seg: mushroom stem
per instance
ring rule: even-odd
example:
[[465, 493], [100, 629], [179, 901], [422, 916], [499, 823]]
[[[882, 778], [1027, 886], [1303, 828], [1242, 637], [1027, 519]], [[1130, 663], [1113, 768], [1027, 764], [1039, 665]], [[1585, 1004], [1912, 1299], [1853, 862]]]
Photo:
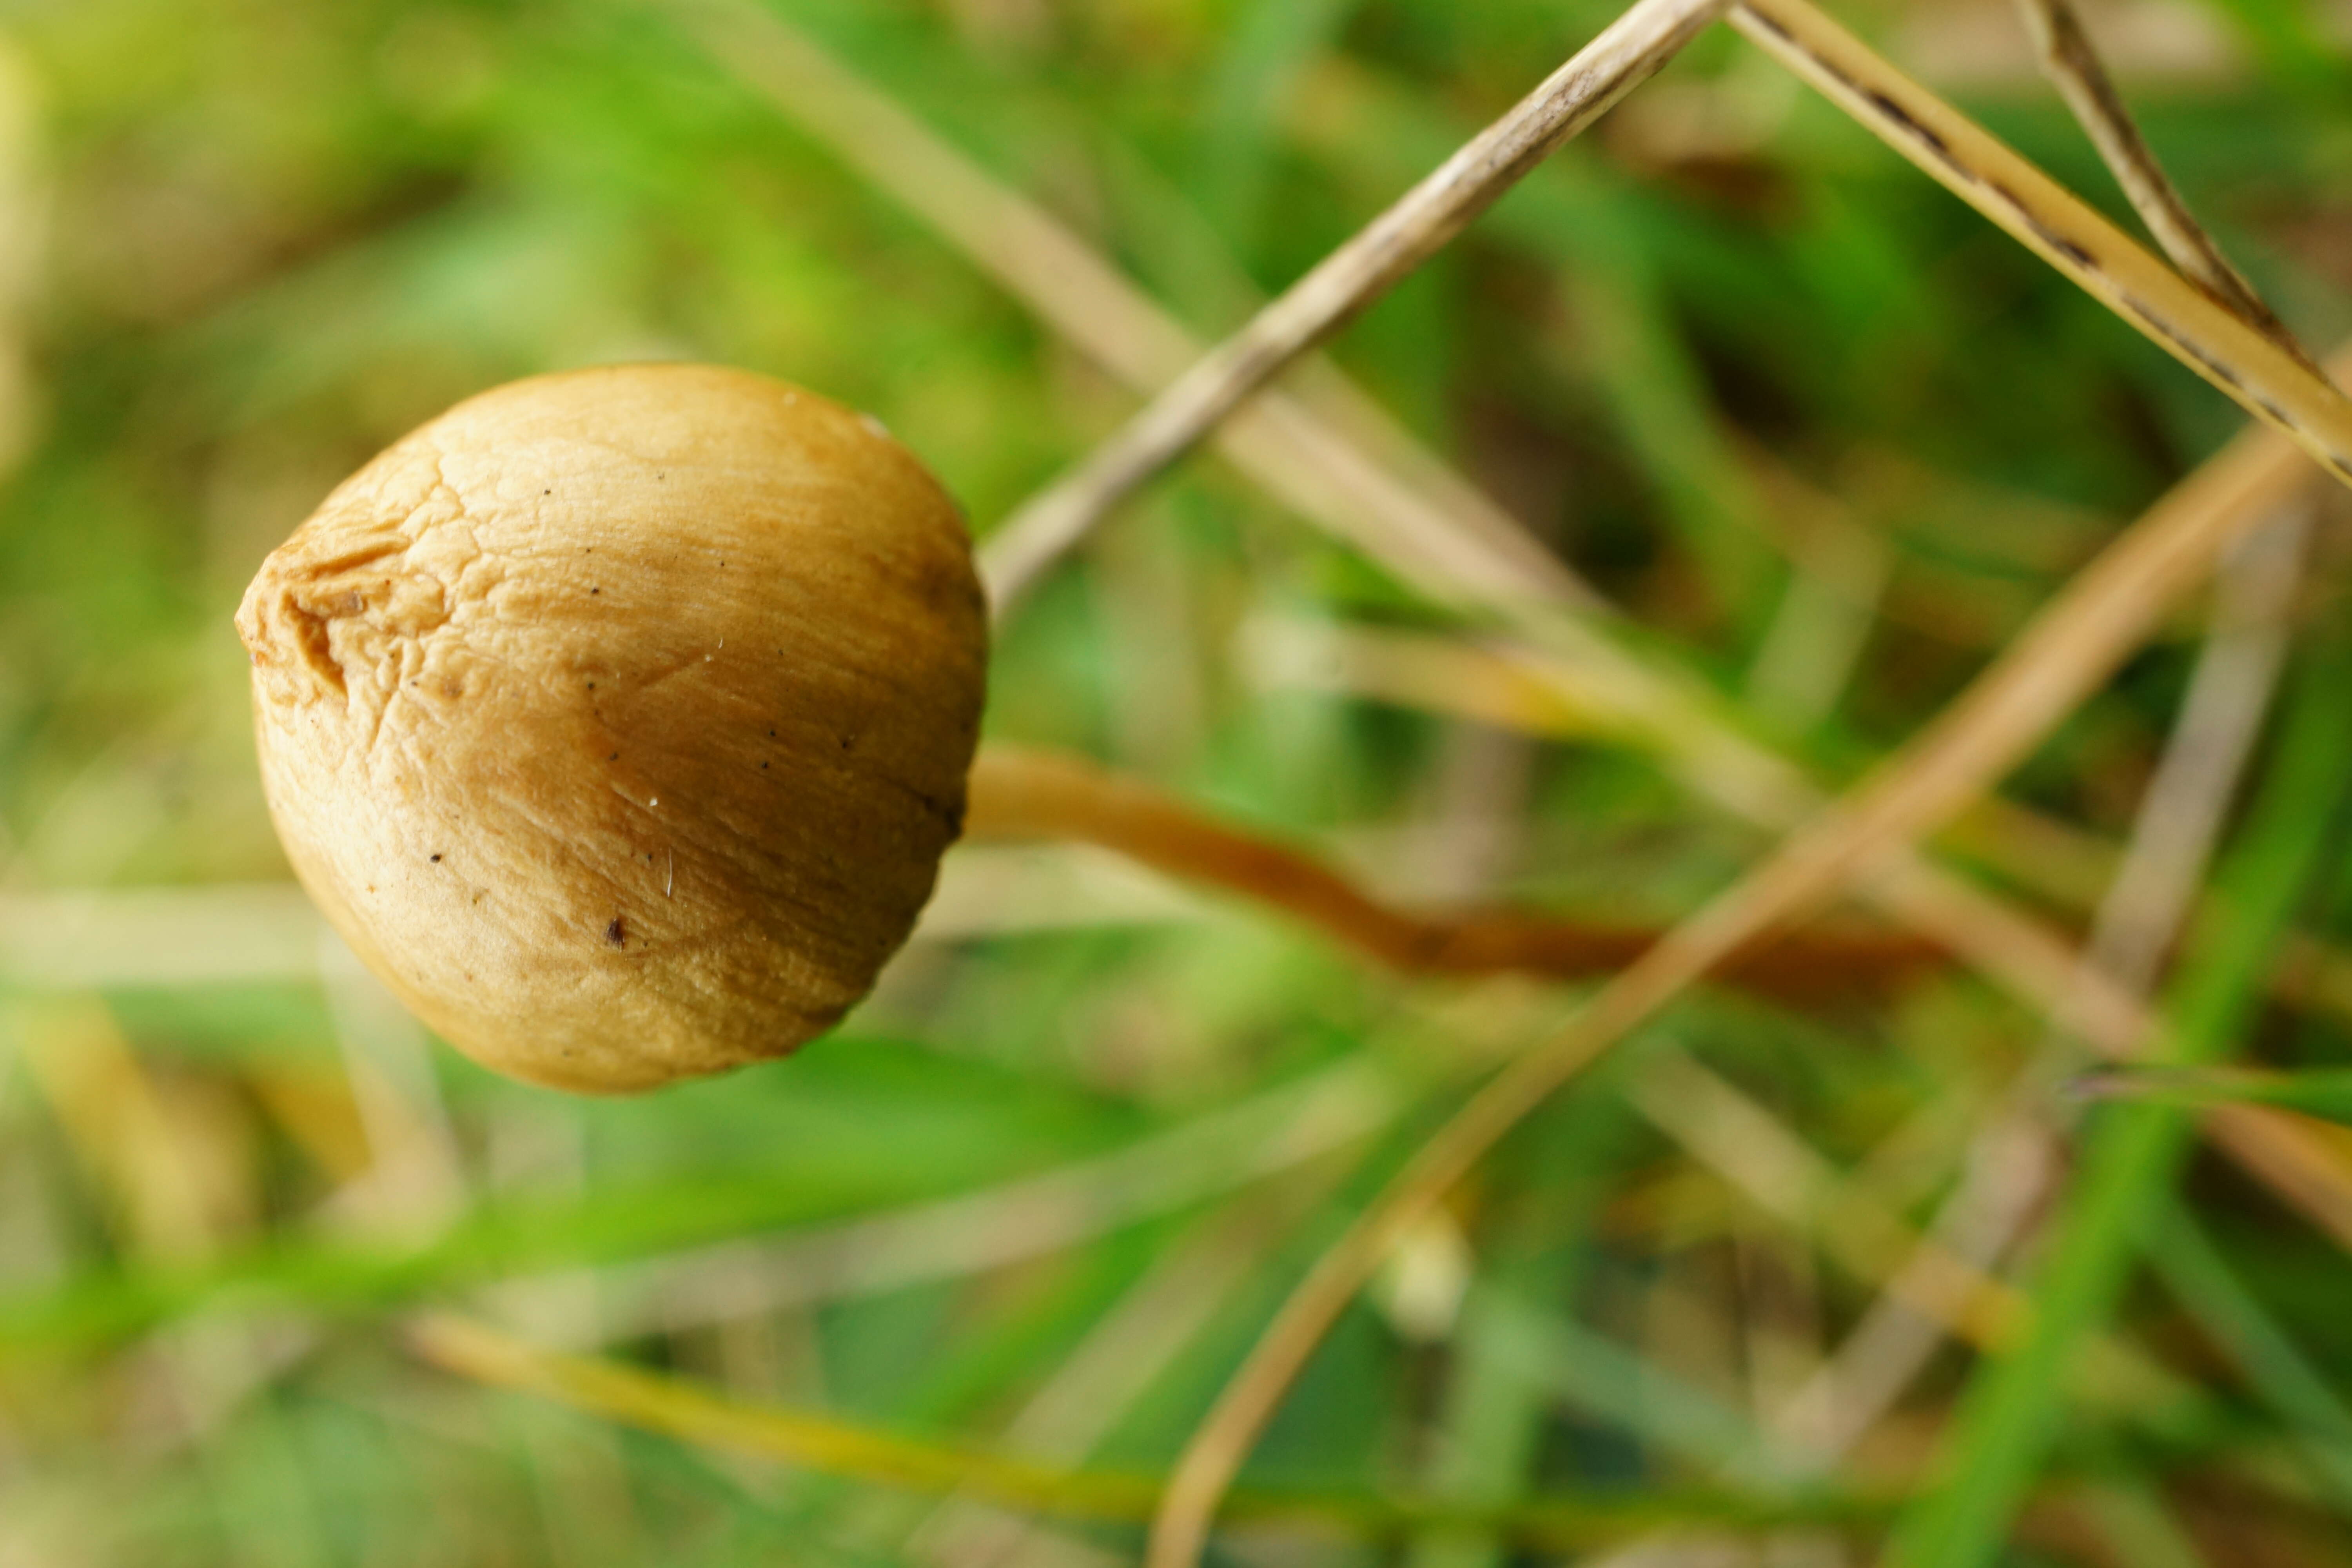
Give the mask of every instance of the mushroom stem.
[[[1311, 856], [1211, 818], [1149, 784], [1067, 754], [991, 744], [977, 758], [969, 779], [967, 837], [992, 839], [1061, 839], [1094, 844], [1173, 878], [1216, 887], [1282, 911], [1386, 968], [1407, 975], [1463, 977], [1515, 972], [1570, 980], [1612, 973], [1630, 963], [1657, 938], [1654, 929], [1585, 923], [1505, 907], [1429, 914], [1402, 910], [1373, 896]], [[1889, 984], [1945, 960], [1943, 950], [1916, 936], [1864, 930], [1817, 930], [1780, 935], [1744, 953], [1719, 972], [1727, 984], [1782, 1001], [1805, 1001]]]

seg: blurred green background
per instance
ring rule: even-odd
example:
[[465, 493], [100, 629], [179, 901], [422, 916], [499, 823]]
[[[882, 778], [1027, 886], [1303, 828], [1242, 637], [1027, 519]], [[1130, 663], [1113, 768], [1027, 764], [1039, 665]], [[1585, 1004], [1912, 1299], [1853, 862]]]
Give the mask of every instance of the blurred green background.
[[[633, 1101], [581, 1101], [497, 1080], [426, 1038], [307, 914], [261, 805], [231, 611], [258, 561], [344, 473], [448, 403], [515, 375], [614, 360], [692, 357], [774, 373], [875, 413], [937, 469], [982, 534], [1136, 405], [1131, 390], [840, 152], [860, 133], [784, 68], [812, 47], [1065, 225], [1203, 339], [1229, 331], [1610, 19], [1592, 0], [958, 0], [404, 4], [383, 0], [22, 0], [0, 7], [0, 1564], [1112, 1563], [1138, 1551], [1131, 1499], [1096, 1520], [1028, 1519], [908, 1479], [835, 1433], [789, 1465], [460, 1378], [412, 1349], [413, 1313], [454, 1307], [541, 1348], [604, 1353], [745, 1402], [831, 1415], [948, 1465], [968, 1446], [1091, 1471], [1161, 1474], [1290, 1283], [1480, 1074], [1564, 1014], [1575, 987], [1400, 982], [1275, 917], [1060, 847], [959, 848], [933, 919], [844, 1030], [790, 1061]], [[1629, 614], [1622, 637], [1743, 730], [1832, 783], [1854, 776], [1937, 710], [2078, 564], [2242, 423], [2233, 407], [1731, 36], [1714, 32], [1340, 337], [1335, 366]], [[1868, 1561], [1985, 1363], [1945, 1346], [1837, 1451], [1809, 1449], [1788, 1411], [1853, 1337], [1903, 1254], [1853, 1215], [1922, 1228], [2018, 1095], [2074, 1118], [2033, 1015], [1965, 973], [1940, 970], [1802, 1009], [1704, 992], [1525, 1127], [1404, 1248], [1319, 1354], [1245, 1476], [1310, 1511], [1221, 1537], [1221, 1562], [1443, 1565], [1567, 1560], [1819, 1565]], [[1671, 921], [1767, 846], [1620, 735], [1507, 701], [1476, 627], [1202, 456], [1117, 517], [1005, 634], [992, 676], [991, 735], [1079, 750], [1349, 867], [1404, 901], [1521, 900], [1622, 926]], [[1985, 1437], [2037, 1456], [2005, 1562], [2230, 1566], [2352, 1562], [2352, 1280], [2342, 1247], [2204, 1155], [2136, 1184], [2110, 1215], [2124, 1263], [2044, 1407]], [[2138, 0], [2090, 16], [2154, 142], [2232, 254], [2314, 346], [2352, 329], [2352, 79], [2343, 9], [2289, 0]], [[1970, 874], [2079, 929], [2162, 750], [2204, 623], [2193, 606], [2011, 783], [2042, 878], [1978, 855]], [[2127, 215], [2000, 4], [1927, 0], [1840, 15], [2119, 221]], [[2222, 852], [2260, 900], [2269, 843], [2327, 846], [2291, 909], [2312, 949], [2344, 929], [2329, 793], [2280, 776], [2257, 766], [2257, 814]], [[2352, 1063], [2341, 986], [2237, 1014], [2231, 1048], [2295, 1072]], [[2343, 517], [2324, 505], [2284, 710], [2316, 725], [2340, 652]], [[2054, 1219], [2014, 1265], [2032, 1295], [2070, 1232]]]

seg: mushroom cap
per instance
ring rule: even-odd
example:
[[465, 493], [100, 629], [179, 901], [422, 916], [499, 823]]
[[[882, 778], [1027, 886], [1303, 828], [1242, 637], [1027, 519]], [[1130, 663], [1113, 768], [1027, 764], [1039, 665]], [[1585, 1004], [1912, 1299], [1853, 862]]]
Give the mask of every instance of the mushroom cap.
[[869, 418], [782, 382], [725, 367], [651, 363], [517, 381], [464, 402], [391, 447], [346, 481], [263, 563], [236, 616], [252, 664], [258, 758], [273, 819], [300, 881], [360, 955], [430, 1026], [486, 1066], [539, 1084], [585, 1091], [629, 1091], [786, 1053], [837, 1021], [906, 937], [959, 830], [985, 685], [984, 605], [959, 510], [922, 465]]

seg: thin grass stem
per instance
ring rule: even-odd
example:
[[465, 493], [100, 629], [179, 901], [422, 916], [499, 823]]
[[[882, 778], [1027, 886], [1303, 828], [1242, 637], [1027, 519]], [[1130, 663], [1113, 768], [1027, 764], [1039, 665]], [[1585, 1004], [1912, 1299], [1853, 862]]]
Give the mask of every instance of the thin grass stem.
[[[910, 1437], [808, 1412], [730, 1400], [687, 1382], [604, 1360], [548, 1352], [454, 1312], [413, 1319], [407, 1333], [410, 1349], [431, 1364], [476, 1382], [544, 1396], [578, 1410], [691, 1443], [923, 1493], [968, 1496], [1026, 1511], [1081, 1520], [1139, 1521], [1149, 1517], [1160, 1489], [1153, 1476], [1048, 1465], [985, 1450]], [[1490, 1508], [1411, 1498], [1268, 1489], [1237, 1494], [1234, 1510], [1244, 1517], [1311, 1524], [1346, 1533], [1382, 1539], [1435, 1526], [1489, 1531], [1534, 1549], [1576, 1550], [1679, 1521], [1739, 1530], [1796, 1521], [1850, 1522], [1883, 1515], [1880, 1502], [1823, 1494], [1790, 1500], [1750, 1500], [1730, 1493], [1696, 1491], [1622, 1500], [1547, 1500]]]
[[2235, 314], [2315, 371], [2316, 365], [2197, 219], [2156, 156], [2124, 102], [2071, 0], [2019, 0], [2019, 6], [2035, 44], [2041, 65], [2101, 154], [2153, 237], [2179, 268]]
[[[1208, 347], [1055, 216], [1000, 182], [779, 16], [739, 0], [674, 0], [670, 8], [723, 68], [823, 142], [877, 188], [900, 203], [1113, 377], [1145, 396], [1180, 376]], [[1277, 498], [1444, 602], [1466, 607], [1505, 599], [1596, 609], [1601, 599], [1497, 507], [1334, 372], [1297, 391], [1272, 388], [1233, 414], [1214, 433], [1221, 452]]]
[[1099, 520], [1203, 437], [1252, 395], [1434, 254], [1527, 173], [1654, 73], [1720, 14], [1725, 0], [1640, 0], [1523, 100], [1292, 286], [1139, 411], [1074, 470], [1027, 503], [993, 535], [982, 555], [982, 574], [999, 616]]
[[2165, 265], [2034, 165], [1902, 72], [1806, 0], [1741, 0], [1727, 16], [1733, 26], [1909, 160], [2249, 412], [2284, 432], [2341, 482], [2352, 486], [2352, 404], [2300, 358]]

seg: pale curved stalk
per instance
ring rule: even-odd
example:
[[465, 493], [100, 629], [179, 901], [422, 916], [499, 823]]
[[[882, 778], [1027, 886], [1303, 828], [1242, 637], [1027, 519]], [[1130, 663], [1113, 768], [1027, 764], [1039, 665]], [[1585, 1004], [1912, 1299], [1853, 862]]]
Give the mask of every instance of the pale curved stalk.
[[1522, 176], [1654, 72], [1719, 14], [1726, 0], [1640, 0], [1523, 100], [1284, 292], [1130, 418], [1076, 468], [1028, 502], [992, 536], [982, 554], [983, 576], [999, 614], [1108, 512], [1193, 445], [1248, 397], [1441, 248]]

